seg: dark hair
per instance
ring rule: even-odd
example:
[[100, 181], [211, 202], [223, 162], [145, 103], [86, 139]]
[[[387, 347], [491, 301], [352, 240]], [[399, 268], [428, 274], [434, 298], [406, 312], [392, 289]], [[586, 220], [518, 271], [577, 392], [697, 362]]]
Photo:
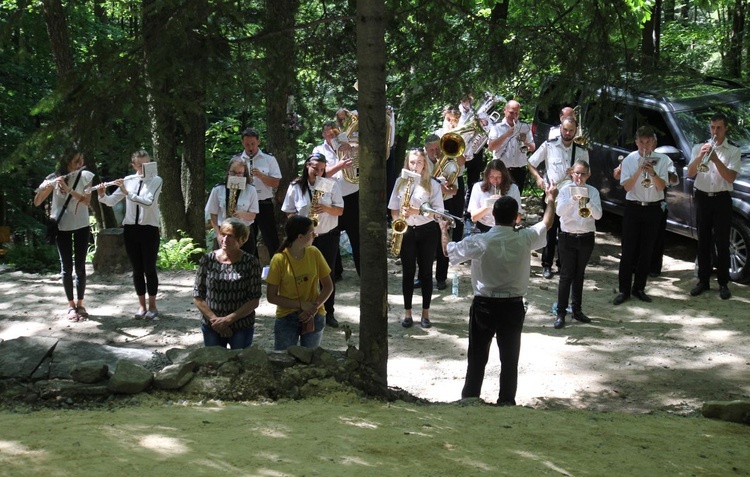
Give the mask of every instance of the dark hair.
[[253, 137], [259, 140], [261, 139], [257, 130], [253, 128], [246, 128], [242, 133], [242, 138], [249, 137]]
[[240, 246], [244, 244], [249, 237], [249, 229], [247, 225], [238, 218], [231, 217], [224, 220], [221, 225], [219, 229], [222, 233], [226, 229], [230, 229], [233, 234], [238, 241]]
[[636, 130], [635, 139], [638, 140], [639, 138], [648, 137], [656, 139], [656, 133], [653, 127], [649, 125], [643, 125]]
[[[292, 181], [292, 185], [299, 184], [303, 194], [307, 194], [308, 190], [309, 172], [307, 166], [312, 162], [321, 162], [326, 165], [326, 158], [321, 154], [317, 153], [313, 153], [308, 157], [306, 161], [303, 165], [301, 175]], [[324, 171], [323, 178], [326, 174]]]
[[323, 123], [323, 125], [321, 131], [324, 131], [326, 127], [328, 127], [332, 129], [338, 128], [338, 124], [336, 122], [329, 120], [328, 120]]
[[480, 187], [483, 192], [488, 192], [491, 186], [489, 180], [489, 174], [492, 169], [500, 172], [502, 177], [500, 188], [501, 195], [506, 195], [508, 192], [512, 183], [512, 180], [509, 172], [502, 160], [494, 159], [487, 164], [483, 174], [483, 179]]
[[719, 112], [711, 116], [710, 121], [710, 122], [723, 121], [725, 127], [728, 127], [728, 120], [727, 116], [723, 113]]
[[83, 154], [80, 149], [74, 146], [70, 146], [65, 149], [58, 162], [56, 170], [52, 175], [48, 176], [48, 179], [53, 177], [62, 176], [69, 173], [68, 167], [71, 162], [79, 155]]
[[441, 139], [440, 138], [437, 134], [430, 134], [425, 138], [424, 143], [425, 146], [432, 143], [437, 142]]
[[497, 225], [502, 225], [511, 226], [515, 224], [518, 214], [518, 204], [516, 200], [509, 196], [502, 196], [494, 204], [492, 213]]
[[293, 215], [288, 218], [284, 228], [286, 236], [280, 246], [276, 253], [281, 253], [293, 243], [299, 236], [307, 234], [310, 228], [313, 224], [312, 220], [305, 216]]

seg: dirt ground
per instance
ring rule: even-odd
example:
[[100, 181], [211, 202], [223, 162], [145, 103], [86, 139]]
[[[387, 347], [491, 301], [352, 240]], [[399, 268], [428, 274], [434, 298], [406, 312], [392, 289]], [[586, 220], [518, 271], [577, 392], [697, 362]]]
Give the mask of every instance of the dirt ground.
[[[749, 429], [744, 426], [696, 418], [703, 401], [750, 399], [750, 287], [731, 283], [732, 300], [721, 301], [716, 288], [695, 299], [687, 294], [693, 283], [694, 242], [669, 234], [662, 276], [648, 280], [647, 293], [655, 299], [650, 305], [633, 299], [616, 308], [610, 304], [616, 293], [619, 238], [617, 219], [608, 218], [601, 222], [584, 289], [584, 310], [594, 321], [590, 324], [571, 323], [562, 330], [553, 330], [551, 307], [556, 298], [557, 278], [543, 280], [538, 257], [534, 256], [522, 345], [517, 408], [448, 405], [420, 406], [363, 402], [348, 396], [298, 403], [164, 403], [147, 396], [132, 398], [137, 407], [105, 411], [46, 411], [29, 414], [7, 411], [0, 414], [0, 468], [9, 475], [34, 475], [60, 468], [51, 475], [97, 475], [115, 458], [128, 474], [152, 468], [166, 475], [212, 475], [229, 470], [244, 475], [342, 475], [353, 471], [371, 476], [391, 471], [404, 475], [466, 475], [485, 472], [496, 475], [600, 475], [607, 469], [637, 475], [750, 475]], [[159, 322], [134, 321], [136, 305], [129, 275], [90, 275], [86, 303], [91, 319], [82, 323], [67, 323], [61, 283], [56, 275], [36, 275], [4, 270], [0, 275], [0, 340], [35, 335], [165, 351], [202, 345], [197, 313], [191, 301], [193, 272], [160, 272]], [[459, 266], [460, 294], [454, 298], [449, 288], [432, 296], [431, 329], [401, 328], [400, 270], [394, 260], [389, 263], [389, 384], [438, 404], [459, 401], [465, 370], [468, 314], [471, 292], [468, 264]], [[353, 344], [358, 344], [360, 282], [348, 261], [343, 280], [337, 283], [336, 317], [353, 328]], [[273, 307], [262, 299], [254, 342], [272, 350]], [[499, 363], [494, 345], [481, 397], [489, 403], [497, 400]], [[323, 347], [344, 350], [347, 344], [341, 330], [326, 329]], [[100, 439], [112, 440], [121, 454], [95, 446]], [[258, 445], [248, 456], [225, 447], [235, 442], [243, 448]], [[415, 310], [422, 300], [415, 295]]]

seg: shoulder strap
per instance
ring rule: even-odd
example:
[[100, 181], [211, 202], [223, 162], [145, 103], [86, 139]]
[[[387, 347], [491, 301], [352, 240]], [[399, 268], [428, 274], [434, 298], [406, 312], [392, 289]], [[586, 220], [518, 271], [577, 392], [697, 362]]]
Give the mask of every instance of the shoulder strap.
[[56, 222], [60, 223], [59, 222], [61, 219], [72, 197], [72, 192], [76, 187], [79, 181], [81, 176], [81, 172], [79, 172], [73, 185], [71, 189], [71, 193], [69, 193], [57, 218], [56, 217]]

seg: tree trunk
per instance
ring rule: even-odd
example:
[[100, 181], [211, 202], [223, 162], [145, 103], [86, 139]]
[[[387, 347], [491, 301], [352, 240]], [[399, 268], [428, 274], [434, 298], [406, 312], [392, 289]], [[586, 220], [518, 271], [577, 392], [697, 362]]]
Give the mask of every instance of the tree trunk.
[[[266, 0], [266, 30], [274, 33], [267, 36], [265, 47], [266, 62], [264, 71], [266, 80], [265, 86], [267, 129], [267, 146], [262, 145], [262, 149], [273, 154], [278, 161], [282, 176], [279, 186], [276, 191], [276, 204], [282, 203], [290, 181], [297, 176], [296, 145], [297, 130], [289, 127], [287, 119], [287, 105], [296, 88], [296, 51], [294, 33], [295, 16], [299, 6], [299, 0]], [[277, 224], [281, 227], [285, 222], [285, 215], [281, 212], [280, 207], [276, 207], [277, 215]], [[268, 251], [272, 254], [276, 251]]]
[[656, 0], [655, 4], [651, 7], [651, 14], [649, 19], [644, 24], [642, 32], [642, 64], [647, 68], [654, 68], [658, 65], [660, 36], [661, 12], [661, 6], [662, 0]]
[[185, 212], [185, 202], [182, 194], [181, 181], [182, 161], [177, 152], [176, 113], [171, 106], [170, 94], [173, 90], [172, 81], [163, 64], [160, 63], [161, 42], [169, 42], [169, 38], [164, 38], [163, 27], [169, 19], [171, 9], [160, 5], [159, 0], [143, 0], [143, 36], [145, 76], [148, 94], [148, 105], [153, 148], [153, 159], [158, 162], [158, 170], [163, 182], [159, 204], [163, 227], [162, 234], [167, 237], [177, 237], [177, 230], [189, 230]]
[[732, 29], [729, 36], [728, 69], [730, 76], [737, 78], [742, 78], [742, 59], [745, 16], [745, 0], [735, 0], [734, 7], [729, 10], [732, 12]]
[[383, 0], [358, 0], [357, 5], [357, 76], [359, 83], [359, 110], [360, 208], [361, 284], [360, 297], [360, 349], [364, 354], [366, 362], [382, 379], [383, 391], [387, 386], [388, 335], [387, 330], [387, 269], [386, 249], [387, 233], [383, 223], [383, 215], [386, 208], [386, 173], [385, 162], [387, 155], [384, 139], [386, 135], [385, 108], [385, 5]]

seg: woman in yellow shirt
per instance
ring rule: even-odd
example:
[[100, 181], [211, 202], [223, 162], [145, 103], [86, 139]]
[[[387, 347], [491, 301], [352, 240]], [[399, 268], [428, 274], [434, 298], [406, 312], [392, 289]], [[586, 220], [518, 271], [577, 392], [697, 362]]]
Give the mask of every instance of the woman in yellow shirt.
[[285, 228], [286, 237], [276, 254], [272, 257], [267, 282], [267, 301], [277, 306], [274, 328], [274, 350], [285, 350], [291, 346], [298, 345], [314, 348], [320, 345], [325, 324], [325, 310], [323, 305], [333, 290], [333, 283], [330, 275], [331, 271], [320, 251], [312, 245], [315, 235], [313, 223], [308, 217], [294, 215], [288, 218]]

